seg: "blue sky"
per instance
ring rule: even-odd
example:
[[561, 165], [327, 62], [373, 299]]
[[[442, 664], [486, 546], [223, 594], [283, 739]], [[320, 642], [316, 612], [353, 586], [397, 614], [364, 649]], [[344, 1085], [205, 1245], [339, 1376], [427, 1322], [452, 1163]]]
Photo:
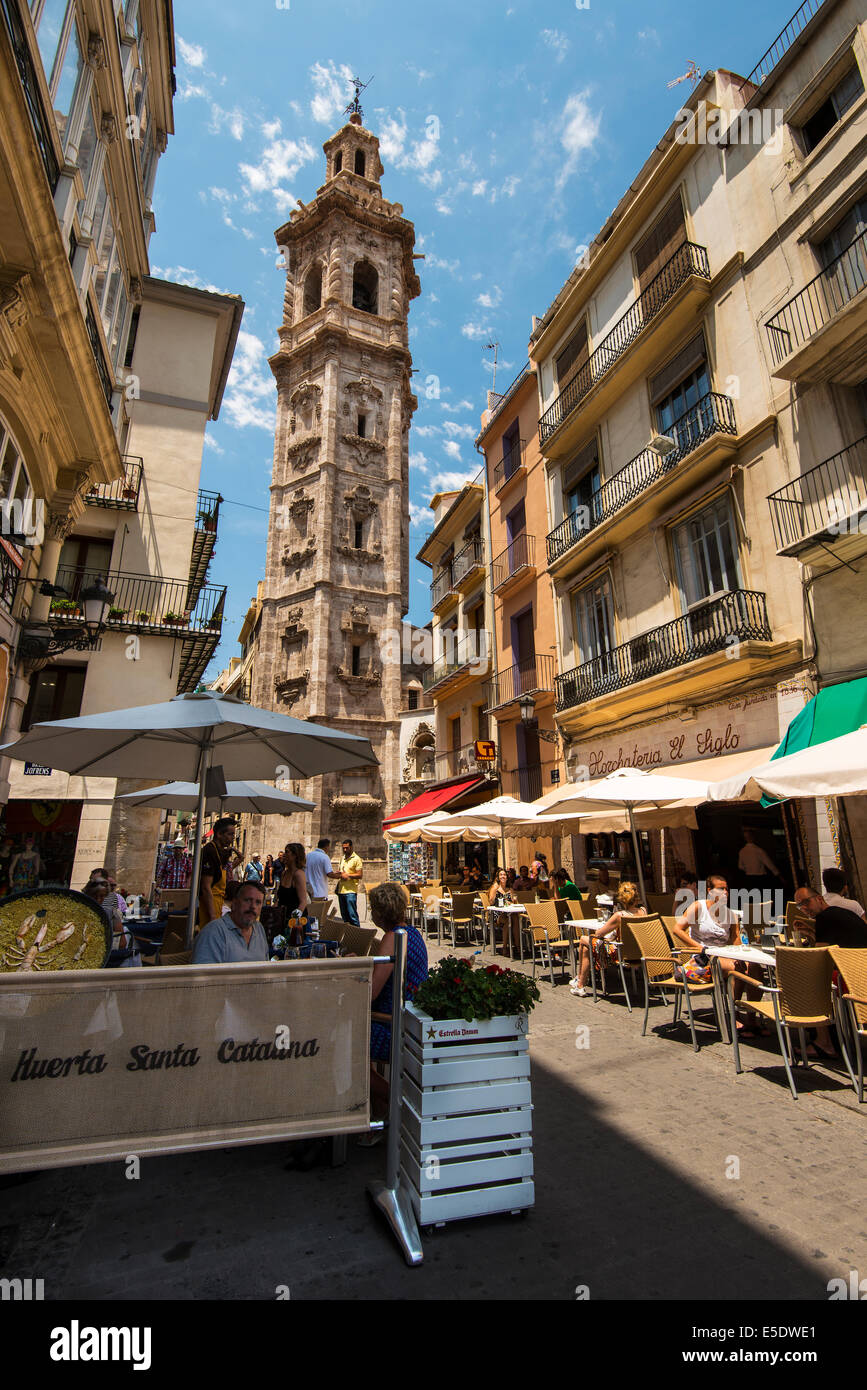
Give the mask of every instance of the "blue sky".
[[[152, 274], [243, 296], [247, 306], [220, 419], [208, 428], [201, 485], [226, 497], [210, 579], [229, 586], [225, 634], [207, 679], [236, 654], [239, 624], [263, 574], [276, 393], [266, 358], [276, 350], [283, 289], [273, 234], [298, 199], [308, 203], [324, 180], [322, 144], [341, 125], [354, 74], [373, 82], [362, 98], [366, 126], [381, 138], [383, 196], [401, 203], [416, 229], [422, 293], [409, 310], [418, 408], [410, 437], [411, 566], [409, 618], [428, 621], [430, 571], [413, 559], [432, 518], [427, 504], [435, 491], [473, 476], [481, 463], [473, 445], [492, 378], [491, 341], [500, 341], [497, 385], [505, 389], [525, 362], [532, 314], [542, 314], [673, 118], [692, 86], [666, 87], [695, 61], [703, 71], [717, 66], [748, 74], [797, 8], [796, 0], [735, 1], [703, 7], [678, 1], [592, 0], [580, 7], [572, 0], [354, 0], [254, 0], [245, 4], [176, 0], [177, 80], [175, 132], [158, 170], [154, 202], [157, 228], [150, 245]], [[423, 389], [430, 376], [438, 377], [440, 397]]]

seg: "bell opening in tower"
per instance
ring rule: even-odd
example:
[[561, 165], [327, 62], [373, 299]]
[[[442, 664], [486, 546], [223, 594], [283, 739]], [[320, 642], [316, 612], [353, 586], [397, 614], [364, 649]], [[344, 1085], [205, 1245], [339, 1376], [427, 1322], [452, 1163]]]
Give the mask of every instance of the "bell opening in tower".
[[355, 264], [353, 275], [353, 282], [352, 303], [354, 308], [363, 312], [374, 314], [378, 313], [378, 274], [374, 266], [366, 261], [360, 261]]

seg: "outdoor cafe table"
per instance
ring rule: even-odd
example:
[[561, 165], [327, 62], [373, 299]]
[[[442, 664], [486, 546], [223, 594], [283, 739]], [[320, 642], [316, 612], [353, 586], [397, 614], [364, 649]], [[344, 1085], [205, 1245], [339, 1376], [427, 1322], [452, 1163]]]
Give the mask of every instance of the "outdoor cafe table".
[[[735, 944], [722, 946], [707, 945], [703, 948], [711, 959], [711, 968], [719, 1014], [726, 1023], [726, 1036], [729, 1028], [726, 993], [721, 968], [717, 963], [720, 958], [730, 959], [741, 964], [757, 964], [770, 971], [775, 970], [775, 955], [754, 945]], [[723, 1038], [730, 1043], [732, 1039], [727, 1036]]]
[[[492, 952], [496, 950], [495, 927], [495, 914], [502, 914], [508, 915], [517, 914], [526, 916], [525, 906], [520, 904], [507, 904], [502, 906], [489, 905], [485, 907], [490, 931], [490, 943]], [[522, 964], [524, 960], [522, 930], [519, 923], [519, 958]], [[514, 956], [510, 933], [509, 951], [511, 959]]]

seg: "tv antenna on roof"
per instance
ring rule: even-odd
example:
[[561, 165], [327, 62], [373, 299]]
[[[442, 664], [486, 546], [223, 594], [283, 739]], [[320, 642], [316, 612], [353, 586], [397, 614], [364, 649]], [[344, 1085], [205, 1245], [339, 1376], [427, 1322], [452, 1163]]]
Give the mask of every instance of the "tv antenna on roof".
[[499, 342], [489, 342], [484, 345], [486, 349], [493, 350], [494, 354], [493, 373], [492, 385], [491, 389], [494, 394], [495, 392], [495, 388], [497, 365], [498, 358]]
[[697, 65], [694, 60], [689, 60], [689, 66], [686, 73], [667, 84], [668, 89], [671, 89], [683, 82], [689, 80], [695, 85], [700, 81], [702, 74], [700, 69]]
[[373, 80], [373, 75], [366, 84], [356, 77], [351, 79], [355, 88], [355, 95], [353, 100], [345, 109], [344, 114], [349, 116], [358, 118], [355, 123], [359, 124], [362, 122], [363, 112], [360, 103], [360, 93], [367, 88]]

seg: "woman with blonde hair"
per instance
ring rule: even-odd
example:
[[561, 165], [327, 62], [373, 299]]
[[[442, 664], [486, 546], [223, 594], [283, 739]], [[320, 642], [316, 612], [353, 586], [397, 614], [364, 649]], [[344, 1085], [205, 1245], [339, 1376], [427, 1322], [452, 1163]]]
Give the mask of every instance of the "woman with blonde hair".
[[622, 916], [644, 916], [648, 914], [640, 899], [638, 887], [633, 882], [625, 881], [620, 884], [615, 897], [616, 908], [609, 918], [598, 926], [593, 933], [579, 938], [579, 973], [569, 986], [573, 995], [583, 997], [591, 993], [587, 986], [590, 970], [590, 948], [605, 951], [612, 959], [617, 955], [612, 944], [616, 938]]
[[308, 893], [305, 871], [306, 855], [303, 846], [297, 843], [288, 843], [284, 850], [283, 869], [277, 893], [277, 903], [287, 909], [287, 917], [306, 912], [308, 904]]

